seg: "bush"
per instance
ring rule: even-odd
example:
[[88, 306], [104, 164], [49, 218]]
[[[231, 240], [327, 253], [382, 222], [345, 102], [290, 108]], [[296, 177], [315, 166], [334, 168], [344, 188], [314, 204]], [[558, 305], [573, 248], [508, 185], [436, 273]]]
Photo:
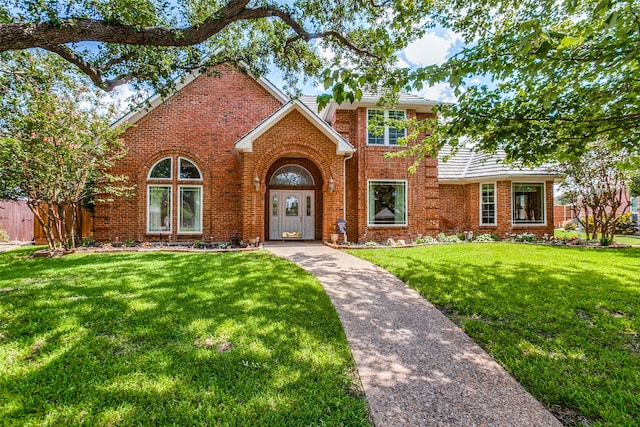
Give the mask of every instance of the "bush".
[[475, 237], [474, 241], [479, 242], [492, 242], [495, 240], [494, 239], [491, 234], [479, 234]]
[[434, 238], [430, 236], [423, 236], [416, 239], [416, 241], [417, 244], [431, 244], [436, 242], [438, 241]]
[[441, 232], [437, 236], [437, 240], [440, 242], [447, 242], [447, 238], [446, 234], [445, 234]]
[[536, 239], [536, 235], [531, 233], [524, 233], [520, 234], [517, 234], [515, 238], [516, 242], [534, 242]]
[[566, 220], [561, 223], [561, 228], [562, 228], [567, 231], [574, 231], [578, 229], [576, 222], [573, 220]]
[[453, 243], [458, 243], [462, 241], [458, 236], [459, 235], [454, 234], [446, 237], [446, 242]]
[[2, 242], [6, 242], [10, 239], [9, 238], [8, 232], [7, 232], [3, 229], [0, 226], [0, 241]]
[[622, 234], [627, 235], [634, 234], [637, 230], [637, 222], [631, 220], [631, 212], [624, 214], [620, 216], [616, 222], [615, 229], [615, 234]]

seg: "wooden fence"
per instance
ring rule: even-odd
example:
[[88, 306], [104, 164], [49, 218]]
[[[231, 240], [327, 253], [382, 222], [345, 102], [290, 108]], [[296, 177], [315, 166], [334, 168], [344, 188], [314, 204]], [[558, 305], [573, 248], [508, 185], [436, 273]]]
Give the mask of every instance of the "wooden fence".
[[25, 201], [0, 201], [0, 228], [8, 233], [10, 241], [15, 241], [28, 242], [33, 240], [34, 236], [34, 216]]
[[[92, 238], [94, 234], [94, 222], [93, 213], [79, 207], [78, 211], [77, 220], [81, 238]], [[34, 231], [35, 243], [36, 245], [47, 244], [45, 233], [39, 222], [35, 219], [34, 224]], [[71, 217], [70, 210], [66, 210], [66, 217], [70, 219]]]

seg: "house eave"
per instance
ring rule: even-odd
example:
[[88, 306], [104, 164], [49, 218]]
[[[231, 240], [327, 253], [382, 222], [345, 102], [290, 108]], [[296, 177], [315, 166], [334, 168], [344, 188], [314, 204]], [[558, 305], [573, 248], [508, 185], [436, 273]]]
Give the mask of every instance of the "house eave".
[[518, 182], [533, 181], [539, 182], [540, 181], [548, 181], [552, 180], [555, 182], [560, 181], [563, 177], [556, 174], [497, 174], [495, 175], [490, 175], [475, 177], [459, 178], [445, 178], [439, 177], [437, 181], [441, 184], [462, 185], [467, 184], [487, 182], [506, 181]]
[[248, 153], [253, 152], [253, 143], [261, 136], [288, 114], [295, 110], [301, 114], [319, 130], [330, 140], [336, 144], [336, 154], [345, 156], [355, 152], [355, 148], [343, 137], [316, 114], [311, 111], [308, 107], [298, 100], [293, 100], [286, 104], [247, 134], [238, 140], [235, 145], [236, 149], [242, 153]]

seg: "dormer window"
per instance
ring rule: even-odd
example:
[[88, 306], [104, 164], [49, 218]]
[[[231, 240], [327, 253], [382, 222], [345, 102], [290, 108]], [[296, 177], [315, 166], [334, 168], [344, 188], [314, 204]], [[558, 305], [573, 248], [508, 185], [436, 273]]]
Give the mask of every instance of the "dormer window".
[[397, 146], [400, 138], [404, 138], [406, 135], [406, 130], [382, 125], [378, 126], [370, 126], [370, 122], [376, 122], [383, 123], [389, 120], [406, 120], [406, 112], [403, 110], [393, 110], [367, 109], [367, 145], [392, 146]]

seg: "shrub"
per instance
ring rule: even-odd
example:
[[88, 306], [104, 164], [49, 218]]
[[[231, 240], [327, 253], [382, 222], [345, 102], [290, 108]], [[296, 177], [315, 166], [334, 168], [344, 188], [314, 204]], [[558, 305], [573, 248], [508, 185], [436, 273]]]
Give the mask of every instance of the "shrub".
[[379, 246], [377, 245], [379, 244], [374, 241], [368, 241], [363, 245], [366, 247], [372, 247]]
[[524, 233], [520, 234], [517, 234], [515, 240], [518, 242], [534, 242], [536, 239], [536, 235], [531, 233]]
[[431, 244], [436, 242], [438, 241], [434, 238], [430, 236], [423, 236], [416, 239], [416, 241], [417, 244]]
[[94, 238], [90, 237], [85, 237], [87, 238], [83, 238], [81, 245], [84, 247], [87, 247], [94, 246], [96, 242]]
[[446, 234], [445, 234], [441, 232], [437, 236], [437, 240], [440, 242], [446, 242], [448, 241], [447, 238]]
[[494, 239], [491, 234], [479, 234], [475, 237], [474, 241], [479, 242], [492, 242], [495, 240]]
[[576, 222], [572, 220], [566, 220], [561, 223], [561, 228], [562, 228], [567, 231], [574, 231], [578, 229]]
[[622, 215], [617, 219], [615, 227], [615, 234], [623, 234], [627, 235], [634, 234], [637, 230], [637, 222], [631, 220], [631, 212]]
[[458, 243], [462, 241], [458, 236], [459, 235], [454, 234], [446, 237], [446, 242], [453, 243]]
[[3, 229], [0, 226], [0, 241], [5, 242], [9, 240], [9, 237], [8, 232], [7, 232]]

